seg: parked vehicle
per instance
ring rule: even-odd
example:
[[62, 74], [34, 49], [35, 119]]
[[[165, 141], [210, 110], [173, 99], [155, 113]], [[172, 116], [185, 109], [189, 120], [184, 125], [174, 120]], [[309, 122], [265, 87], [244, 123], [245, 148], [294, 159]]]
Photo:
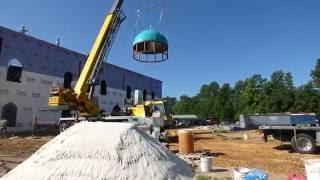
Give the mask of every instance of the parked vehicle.
[[294, 151], [303, 154], [310, 154], [315, 153], [317, 144], [318, 145], [320, 145], [320, 128], [319, 126], [311, 125], [291, 125], [283, 126], [267, 125], [263, 125], [265, 126], [260, 126], [259, 129], [263, 132], [265, 141], [266, 143], [269, 135], [272, 135], [274, 139], [279, 140], [283, 142], [290, 142], [292, 147]]

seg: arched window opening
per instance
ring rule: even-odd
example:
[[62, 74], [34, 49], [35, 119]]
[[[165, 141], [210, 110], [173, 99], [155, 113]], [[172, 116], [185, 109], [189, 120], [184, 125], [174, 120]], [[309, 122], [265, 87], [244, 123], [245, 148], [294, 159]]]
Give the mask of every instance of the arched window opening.
[[64, 88], [69, 89], [71, 88], [71, 84], [73, 79], [73, 76], [71, 72], [66, 72], [64, 75]]
[[80, 60], [79, 62], [78, 67], [78, 77], [79, 79], [81, 72], [82, 68], [82, 64]]
[[143, 100], [145, 101], [147, 98], [147, 92], [146, 88], [143, 92]]
[[127, 99], [131, 99], [132, 92], [132, 88], [129, 86], [127, 86], [127, 94], [126, 92]]
[[71, 117], [72, 115], [70, 110], [62, 110], [61, 115], [61, 117]]
[[100, 94], [105, 96], [106, 94], [107, 96], [107, 85], [105, 80], [103, 80], [102, 82], [101, 80], [100, 87]]
[[155, 93], [153, 92], [151, 93], [152, 99], [153, 101], [155, 98]]
[[9, 103], [7, 104], [2, 108], [2, 112], [1, 119], [4, 119], [8, 121], [8, 127], [14, 127], [16, 126], [17, 110], [17, 106], [13, 103]]
[[119, 113], [121, 110], [120, 106], [117, 104], [113, 107], [112, 112], [115, 113]]
[[87, 86], [87, 94], [90, 93], [90, 86]]
[[21, 82], [20, 78], [21, 79], [23, 67], [21, 62], [16, 59], [11, 59], [13, 60], [10, 60], [8, 64], [7, 75], [6, 80], [9, 81], [14, 82], [21, 83]]

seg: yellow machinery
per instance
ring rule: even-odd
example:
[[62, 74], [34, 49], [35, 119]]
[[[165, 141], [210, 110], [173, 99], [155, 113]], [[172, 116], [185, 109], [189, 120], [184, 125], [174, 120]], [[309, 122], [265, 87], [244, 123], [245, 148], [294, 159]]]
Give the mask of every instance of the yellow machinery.
[[168, 118], [166, 114], [165, 107], [163, 101], [159, 100], [157, 101], [144, 101], [143, 104], [139, 104], [134, 106], [135, 107], [129, 107], [128, 109], [134, 117], [135, 116], [140, 116], [147, 117], [151, 117], [153, 112], [158, 111], [160, 112], [163, 119], [165, 120], [169, 119]]
[[50, 92], [49, 100], [48, 105], [51, 107], [55, 107], [68, 106], [69, 109], [75, 109], [79, 110], [81, 116], [100, 116], [100, 111], [98, 105], [94, 101], [93, 94], [95, 85], [97, 85], [102, 63], [107, 57], [117, 33], [121, 23], [122, 23], [125, 18], [125, 16], [121, 8], [124, 0], [115, 0], [111, 10], [107, 16], [101, 29], [97, 37], [89, 55], [74, 89], [67, 89], [60, 87], [53, 87]]
[[152, 117], [153, 112], [159, 111], [161, 117], [164, 121], [164, 126], [174, 126], [174, 122], [172, 120], [172, 112], [171, 107], [168, 106], [164, 101], [160, 100], [151, 100], [149, 101], [145, 101], [141, 103], [128, 108], [128, 110], [131, 116]]
[[[63, 131], [67, 127], [66, 124], [71, 125], [75, 122], [82, 119], [95, 121], [103, 118], [98, 106], [93, 96], [95, 87], [98, 83], [102, 63], [107, 57], [111, 48], [120, 26], [124, 20], [125, 16], [121, 8], [124, 0], [115, 0], [111, 10], [107, 16], [88, 57], [74, 89], [70, 88], [57, 87], [53, 87], [50, 92], [48, 105], [51, 107], [63, 110], [76, 110], [80, 112], [77, 116], [66, 118], [60, 118], [59, 123]], [[160, 54], [166, 53], [165, 58], [160, 61], [155, 60], [151, 62], [160, 62], [166, 60], [168, 57], [168, 48], [167, 41], [164, 36], [158, 32], [149, 30], [148, 31], [144, 31], [137, 36], [134, 42], [134, 54], [145, 55], [152, 54], [156, 56]], [[144, 101], [144, 102], [128, 108], [129, 113], [125, 111], [126, 115], [134, 116], [151, 117], [153, 112], [158, 111], [165, 122], [170, 119], [171, 115], [168, 114], [165, 108], [164, 102], [160, 100], [161, 101]], [[145, 61], [139, 60], [143, 62], [148, 62], [150, 61]], [[142, 49], [142, 44], [145, 44]]]

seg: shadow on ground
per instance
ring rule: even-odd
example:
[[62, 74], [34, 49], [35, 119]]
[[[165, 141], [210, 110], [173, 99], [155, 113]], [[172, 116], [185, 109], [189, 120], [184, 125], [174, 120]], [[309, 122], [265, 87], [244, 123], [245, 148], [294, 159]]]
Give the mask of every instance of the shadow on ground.
[[215, 139], [213, 137], [196, 137], [195, 136], [194, 141], [204, 140], [206, 140]]
[[205, 150], [197, 151], [194, 153], [199, 153], [205, 156], [217, 157], [227, 155], [225, 153], [217, 152], [210, 152], [210, 150], [204, 149]]
[[273, 149], [284, 151], [287, 151], [289, 153], [295, 153], [290, 144], [284, 144], [277, 146], [273, 147]]
[[168, 137], [168, 143], [178, 143], [178, 136], [171, 136], [173, 137]]
[[230, 170], [226, 169], [218, 168], [220, 169], [213, 169], [210, 171], [216, 173], [221, 172], [226, 172]]
[[[290, 144], [284, 144], [277, 146], [273, 147], [273, 149], [284, 151], [287, 151], [289, 153], [296, 153], [292, 148]], [[320, 154], [320, 149], [318, 146], [314, 154]]]

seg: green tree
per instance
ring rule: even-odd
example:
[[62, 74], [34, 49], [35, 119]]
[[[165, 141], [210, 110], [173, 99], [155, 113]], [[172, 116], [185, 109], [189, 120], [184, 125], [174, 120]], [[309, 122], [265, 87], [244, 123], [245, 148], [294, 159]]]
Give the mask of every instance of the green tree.
[[219, 89], [219, 85], [216, 81], [212, 82], [208, 85], [206, 84], [201, 87], [198, 96], [201, 98], [207, 99], [213, 97], [217, 95]]
[[310, 113], [315, 113], [319, 114], [320, 113], [319, 108], [319, 95], [318, 91], [313, 88], [313, 86], [312, 82], [310, 82], [297, 88], [295, 92], [295, 100], [294, 105], [292, 109], [292, 112], [299, 113], [303, 112]]
[[262, 77], [262, 76], [258, 74], [259, 75], [254, 75], [246, 80], [245, 83], [245, 87], [242, 94], [241, 93], [242, 108], [239, 112], [246, 114], [258, 113], [262, 113], [266, 111], [266, 107], [265, 106], [267, 97], [266, 96], [266, 84], [267, 80], [263, 78]]
[[181, 96], [179, 101], [173, 108], [173, 109], [176, 115], [177, 114], [194, 114], [195, 112], [196, 107], [195, 104], [196, 104], [194, 98], [192, 97], [186, 96], [188, 95], [185, 95]]
[[177, 103], [177, 99], [174, 97], [167, 97], [169, 96], [165, 97], [164, 96], [163, 100], [166, 113], [171, 114], [175, 114], [173, 110], [173, 108]]
[[238, 119], [239, 114], [268, 113], [293, 112], [314, 112], [320, 115], [320, 59], [318, 59], [315, 67], [311, 72], [312, 81], [300, 86], [299, 88], [294, 87], [293, 78], [291, 73], [280, 70], [273, 72], [269, 81], [258, 74], [252, 76], [244, 80], [240, 80], [236, 82], [234, 87], [232, 87], [228, 84], [224, 84], [220, 87], [218, 83], [214, 81], [209, 84], [202, 85], [197, 95], [192, 97], [186, 96], [181, 96], [179, 102], [174, 99], [170, 99], [171, 104], [174, 104], [175, 113], [180, 114], [196, 114], [202, 118], [206, 118], [210, 116], [219, 118], [221, 120], [227, 120]]
[[293, 81], [291, 73], [285, 73], [281, 70], [277, 71], [275, 71], [271, 76], [271, 80], [268, 86], [267, 91], [269, 97], [268, 100], [268, 111], [271, 112], [275, 113], [280, 112], [287, 112], [290, 110], [294, 103], [294, 90]]
[[163, 98], [164, 102], [165, 100], [166, 105], [171, 106], [169, 107], [174, 107], [177, 102], [177, 99], [174, 97], [167, 97], [169, 96]]
[[314, 86], [314, 87], [319, 88], [320, 88], [320, 59], [318, 59], [315, 67], [311, 72], [312, 82]]
[[243, 103], [241, 99], [242, 93], [244, 92], [245, 88], [245, 82], [241, 80], [240, 80], [236, 82], [234, 87], [233, 90], [232, 95], [233, 109], [235, 110], [234, 119], [239, 119], [239, 115], [243, 113], [242, 108], [243, 110]]
[[235, 113], [233, 104], [232, 100], [232, 90], [229, 84], [227, 83], [225, 84], [223, 84], [218, 93], [215, 103], [214, 108], [216, 112], [217, 117], [221, 120], [224, 121], [232, 121]]
[[219, 84], [216, 82], [211, 82], [210, 84], [206, 85], [206, 84], [201, 87], [199, 94], [195, 97], [194, 102], [196, 102], [196, 109], [197, 107], [196, 113], [199, 117], [204, 118], [211, 117], [215, 117], [216, 115], [215, 116], [216, 113], [213, 107], [217, 96], [219, 91]]

